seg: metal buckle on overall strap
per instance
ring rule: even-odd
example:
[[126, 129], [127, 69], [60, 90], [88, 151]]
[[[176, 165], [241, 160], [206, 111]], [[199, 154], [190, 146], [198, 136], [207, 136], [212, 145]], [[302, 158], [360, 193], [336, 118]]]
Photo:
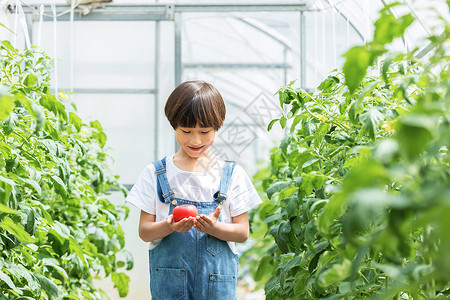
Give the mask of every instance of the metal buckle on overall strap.
[[171, 192], [168, 194], [164, 194], [162, 195], [164, 199], [165, 199], [171, 196], [172, 195], [174, 195], [173, 191], [169, 191]]
[[218, 201], [219, 199], [219, 204], [222, 204], [227, 198], [226, 194], [220, 193], [219, 193], [217, 197]]
[[[166, 195], [167, 194], [164, 194], [162, 195], [164, 199], [165, 200], [171, 196], [175, 194], [174, 193], [173, 191], [170, 191], [170, 193]], [[177, 206], [178, 203], [176, 199], [174, 199], [170, 201], [173, 204], [171, 205]]]
[[163, 166], [163, 168], [156, 169], [155, 171], [156, 175], [160, 175], [166, 172], [166, 170]]

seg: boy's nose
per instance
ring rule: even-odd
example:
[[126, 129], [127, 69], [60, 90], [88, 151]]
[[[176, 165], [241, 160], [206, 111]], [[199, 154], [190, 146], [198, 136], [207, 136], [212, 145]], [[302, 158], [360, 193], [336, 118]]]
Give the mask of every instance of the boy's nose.
[[201, 143], [201, 137], [199, 135], [195, 134], [193, 134], [190, 141], [193, 146], [198, 145], [202, 144]]

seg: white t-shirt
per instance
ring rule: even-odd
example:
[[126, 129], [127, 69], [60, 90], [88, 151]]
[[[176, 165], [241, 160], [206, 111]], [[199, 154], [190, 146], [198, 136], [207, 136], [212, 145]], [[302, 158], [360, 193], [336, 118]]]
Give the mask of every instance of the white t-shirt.
[[[219, 160], [206, 172], [191, 172], [182, 170], [175, 166], [172, 155], [166, 158], [166, 175], [175, 198], [183, 199], [192, 201], [207, 202], [213, 201], [213, 195], [219, 188], [224, 161]], [[221, 213], [223, 223], [232, 223], [232, 217], [240, 215], [259, 205], [262, 201], [245, 171], [240, 165], [235, 165], [227, 194], [227, 199], [224, 203]], [[169, 204], [165, 204], [160, 201], [156, 192], [157, 188], [157, 178], [155, 172], [154, 164], [149, 164], [138, 177], [134, 185], [126, 199], [127, 202], [148, 213], [156, 216], [156, 222], [162, 221], [167, 218], [169, 211]], [[149, 243], [150, 249], [156, 247], [161, 240], [159, 239]], [[236, 253], [235, 242], [228, 242], [231, 250]]]

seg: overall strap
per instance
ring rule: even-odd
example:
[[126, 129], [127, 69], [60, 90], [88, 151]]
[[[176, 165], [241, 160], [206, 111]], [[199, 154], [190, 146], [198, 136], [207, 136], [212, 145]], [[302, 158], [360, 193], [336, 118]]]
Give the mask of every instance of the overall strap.
[[214, 195], [214, 200], [220, 204], [221, 206], [226, 199], [227, 199], [227, 194], [226, 196], [230, 184], [233, 171], [237, 163], [233, 161], [225, 161], [220, 181], [219, 191], [217, 191]]
[[169, 184], [166, 173], [166, 157], [165, 157], [161, 159], [162, 160], [152, 162], [155, 167], [155, 172], [157, 176], [157, 192], [159, 199], [162, 203], [168, 203], [174, 200], [174, 194]]

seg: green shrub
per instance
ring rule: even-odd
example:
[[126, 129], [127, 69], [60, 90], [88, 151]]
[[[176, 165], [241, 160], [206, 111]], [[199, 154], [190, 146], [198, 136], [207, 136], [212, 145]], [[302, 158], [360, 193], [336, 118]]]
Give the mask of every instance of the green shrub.
[[[447, 231], [450, 226], [450, 219], [446, 216], [450, 208], [450, 116], [449, 23], [443, 34], [428, 38], [435, 47], [426, 60], [416, 60], [412, 54], [417, 48], [407, 54], [387, 52], [386, 47], [395, 37], [400, 37], [413, 20], [410, 14], [394, 19], [385, 8], [376, 22], [374, 40], [366, 45], [354, 47], [347, 52], [343, 72], [330, 75], [313, 94], [293, 87], [293, 82], [278, 91], [281, 107], [285, 109], [283, 115], [269, 124], [269, 129], [277, 123], [284, 127], [290, 124], [290, 132], [271, 153], [271, 165], [261, 172], [270, 172], [261, 182], [269, 198], [261, 207], [253, 227], [266, 226], [267, 230], [253, 239], [263, 239], [263, 234], [268, 234], [276, 243], [252, 268], [257, 279], [266, 279], [265, 290], [267, 299], [416, 299], [445, 299], [450, 293], [450, 236]], [[380, 70], [368, 67], [374, 64], [382, 53], [386, 55]], [[257, 250], [251, 249], [245, 255], [249, 256]]]
[[133, 261], [130, 253], [124, 250], [124, 234], [119, 222], [127, 217], [129, 211], [125, 206], [112, 204], [106, 197], [110, 188], [117, 187], [126, 193], [117, 182], [118, 176], [111, 176], [108, 169], [111, 159], [105, 147], [106, 136], [99, 122], [95, 121], [86, 124], [76, 115], [76, 108], [61, 91], [58, 96], [50, 93], [50, 73], [53, 66], [51, 58], [37, 48], [17, 50], [7, 40], [0, 43], [0, 247], [0, 299], [102, 299], [104, 292], [93, 285], [93, 278], [110, 275], [121, 296], [127, 295], [129, 277], [119, 269], [132, 269]]

